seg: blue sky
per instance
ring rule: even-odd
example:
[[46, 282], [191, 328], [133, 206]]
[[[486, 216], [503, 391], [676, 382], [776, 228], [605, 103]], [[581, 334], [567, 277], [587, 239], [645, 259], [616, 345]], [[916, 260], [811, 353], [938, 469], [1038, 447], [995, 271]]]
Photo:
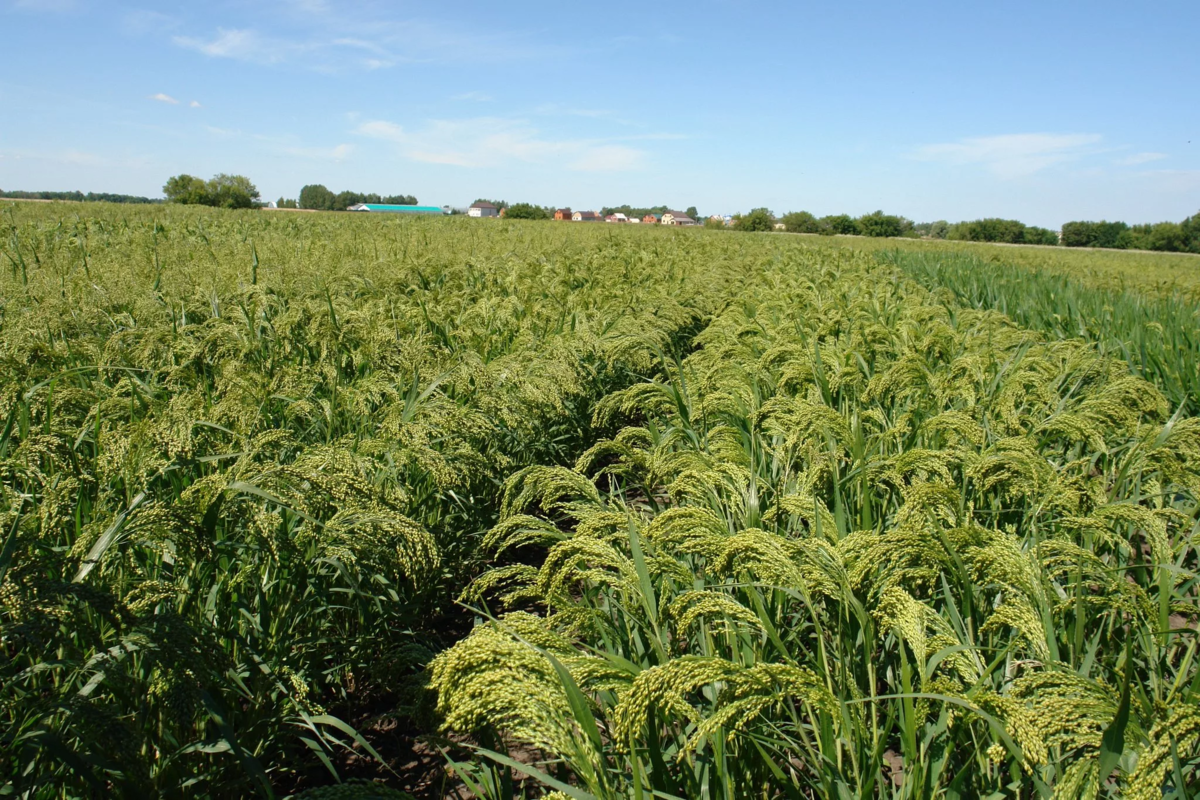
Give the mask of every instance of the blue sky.
[[296, 196], [301, 185], [416, 195], [423, 203], [466, 205], [479, 196], [592, 209], [614, 204], [697, 206], [705, 215], [755, 208], [860, 214], [879, 208], [920, 220], [1005, 216], [1055, 228], [1070, 219], [1179, 220], [1200, 208], [1200, 2], [1180, 0], [1147, 3], [1083, 2], [742, 3], [406, 2], [311, 0], [128, 4], [95, 0], [0, 0], [0, 188], [112, 191], [157, 196], [170, 174], [231, 172], [249, 175], [267, 199]]

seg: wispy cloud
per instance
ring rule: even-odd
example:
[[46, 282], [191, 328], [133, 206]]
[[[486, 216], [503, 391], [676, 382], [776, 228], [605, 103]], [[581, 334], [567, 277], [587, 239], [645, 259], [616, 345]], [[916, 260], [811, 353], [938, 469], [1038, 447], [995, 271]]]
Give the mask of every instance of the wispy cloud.
[[638, 169], [645, 162], [646, 152], [605, 139], [557, 139], [546, 136], [525, 120], [488, 117], [459, 120], [430, 120], [411, 130], [393, 122], [381, 120], [364, 122], [355, 130], [359, 135], [394, 143], [404, 157], [415, 161], [473, 168], [484, 167], [501, 167], [517, 163], [550, 165], [576, 171], [626, 171]]
[[[572, 51], [558, 42], [546, 42], [533, 33], [497, 30], [473, 31], [463, 24], [452, 25], [398, 17], [389, 4], [370, 3], [350, 5], [332, 4], [316, 0], [275, 0], [274, 16], [288, 19], [287, 34], [265, 34], [252, 27], [219, 28], [210, 35], [177, 35], [171, 38], [175, 45], [215, 58], [227, 58], [262, 64], [292, 62], [303, 68], [326, 72], [339, 72], [354, 68], [379, 69], [412, 62], [455, 63], [495, 63], [564, 57]], [[152, 22], [135, 18], [134, 25]]]
[[178, 46], [196, 51], [211, 57], [222, 58], [262, 63], [275, 63], [303, 52], [306, 46], [284, 40], [265, 37], [250, 29], [225, 29], [221, 28], [214, 38], [208, 40], [184, 36], [173, 36], [173, 42]]
[[164, 93], [160, 92], [150, 96], [150, 99], [167, 104], [178, 105], [180, 101]]
[[952, 143], [930, 144], [917, 149], [912, 155], [919, 160], [940, 162], [957, 165], [980, 165], [1002, 179], [1026, 177], [1052, 166], [1094, 153], [1102, 137], [1097, 134], [1069, 134], [1027, 133], [968, 138]]
[[189, 107], [194, 108], [200, 108], [203, 106], [198, 101], [194, 100], [193, 100], [189, 102]]
[[1168, 154], [1153, 152], [1145, 152], [1135, 154], [1116, 160], [1115, 164], [1127, 166], [1139, 165], [1168, 158]]

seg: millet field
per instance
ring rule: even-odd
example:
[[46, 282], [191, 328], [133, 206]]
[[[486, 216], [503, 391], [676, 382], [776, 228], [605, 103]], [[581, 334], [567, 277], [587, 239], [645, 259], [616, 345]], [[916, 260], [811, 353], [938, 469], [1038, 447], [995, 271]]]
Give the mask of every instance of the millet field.
[[1200, 257], [898, 242], [607, 225], [79, 204], [5, 204], [0, 210], [0, 795], [8, 797], [598, 798], [906, 798], [1195, 798], [1200, 780]]

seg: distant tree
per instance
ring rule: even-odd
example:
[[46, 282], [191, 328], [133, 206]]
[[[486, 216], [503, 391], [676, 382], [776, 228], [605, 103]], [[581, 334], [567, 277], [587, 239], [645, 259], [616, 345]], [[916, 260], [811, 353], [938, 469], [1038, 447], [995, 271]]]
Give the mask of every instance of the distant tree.
[[817, 220], [813, 214], [804, 211], [786, 213], [781, 219], [786, 231], [794, 233], [814, 233], [818, 232], [818, 225]]
[[4, 191], [0, 190], [0, 198], [17, 199], [32, 199], [81, 202], [100, 202], [134, 204], [155, 204], [163, 202], [162, 200], [138, 196], [110, 193], [97, 193], [89, 192], [85, 194], [78, 191], [24, 191], [18, 190]]
[[505, 210], [505, 217], [508, 219], [522, 219], [541, 220], [548, 219], [550, 216], [544, 208], [527, 203], [518, 203], [508, 206]]
[[1150, 228], [1144, 242], [1139, 243], [1144, 249], [1180, 252], [1188, 250], [1188, 241], [1187, 232], [1181, 223], [1161, 222], [1148, 227]]
[[244, 176], [236, 175], [230, 175], [222, 173], [215, 176], [207, 183], [211, 201], [210, 205], [224, 208], [235, 209], [253, 208], [260, 204], [260, 198], [259, 191], [249, 179]]
[[1047, 229], [1035, 226], [1028, 226], [1024, 229], [1022, 244], [1048, 245], [1055, 246], [1059, 244], [1059, 237], [1057, 232]]
[[202, 179], [188, 174], [181, 174], [169, 178], [163, 188], [163, 193], [167, 202], [190, 205], [213, 205], [208, 183]]
[[893, 215], [885, 215], [880, 209], [873, 213], [861, 216], [857, 221], [859, 231], [862, 235], [874, 237], [899, 237], [912, 228], [912, 223], [905, 218]]
[[952, 228], [948, 236], [949, 239], [969, 241], [1018, 244], [1024, 242], [1025, 225], [1019, 221], [996, 218], [987, 218], [978, 220], [959, 223]]
[[857, 221], [853, 218], [845, 214], [839, 215], [831, 215], [823, 217], [818, 221], [818, 233], [826, 235], [856, 235], [860, 233]]
[[383, 204], [396, 205], [417, 205], [418, 201], [416, 197], [411, 195], [402, 195], [384, 196], [381, 201]]
[[699, 220], [699, 212], [695, 206], [690, 206], [685, 210], [685, 214], [694, 220]]
[[753, 232], [770, 231], [774, 229], [774, 217], [767, 208], [757, 208], [744, 215], [736, 216], [733, 226], [734, 230]]
[[300, 191], [298, 203], [300, 208], [315, 210], [334, 210], [335, 195], [322, 184], [305, 185]]
[[932, 239], [946, 239], [949, 232], [950, 226], [946, 220], [938, 220], [928, 224], [928, 231], [926, 235]]
[[1185, 243], [1185, 249], [1190, 252], [1196, 253], [1200, 253], [1200, 212], [1184, 219], [1180, 224], [1181, 230], [1183, 231]]
[[1075, 247], [1123, 248], [1130, 246], [1134, 237], [1129, 231], [1129, 226], [1123, 222], [1108, 222], [1072, 221], [1064, 224], [1062, 242], [1064, 246]]

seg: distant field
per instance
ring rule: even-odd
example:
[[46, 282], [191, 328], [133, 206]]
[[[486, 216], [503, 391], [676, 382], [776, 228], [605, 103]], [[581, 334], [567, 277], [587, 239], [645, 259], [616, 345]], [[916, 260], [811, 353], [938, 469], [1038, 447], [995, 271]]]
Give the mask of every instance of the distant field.
[[120, 797], [478, 798], [482, 800], [652, 798], [1188, 798], [1200, 796], [1200, 434], [1195, 258], [621, 226], [326, 213], [280, 214], [187, 207], [0, 203], [0, 777], [6, 795], [41, 798]]
[[838, 236], [824, 237], [813, 234], [799, 235], [806, 245], [844, 247], [871, 252], [895, 249], [920, 253], [963, 253], [995, 263], [1009, 264], [1066, 275], [1095, 287], [1113, 290], [1130, 288], [1163, 296], [1178, 296], [1200, 301], [1200, 254], [1115, 250], [931, 240], [883, 239], [855, 236]]

